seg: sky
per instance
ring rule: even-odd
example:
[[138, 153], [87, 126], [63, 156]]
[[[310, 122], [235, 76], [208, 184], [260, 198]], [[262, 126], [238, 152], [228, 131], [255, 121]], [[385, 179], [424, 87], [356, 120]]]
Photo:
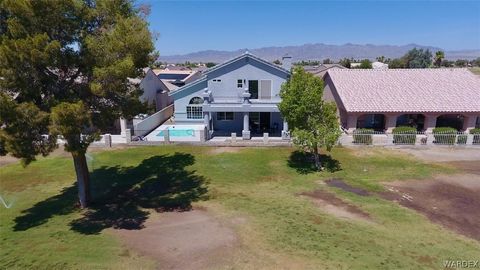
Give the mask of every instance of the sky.
[[341, 45], [347, 43], [385, 45], [404, 45], [412, 43], [439, 47], [446, 50], [480, 49], [480, 1], [392, 1], [388, 0], [378, 1], [267, 1], [183, 1], [141, 0], [138, 2], [151, 5], [151, 13], [148, 19], [151, 31], [157, 33], [156, 48], [162, 55], [184, 54], [204, 50], [230, 50], [276, 46], [302, 45], [309, 43], [320, 43]]

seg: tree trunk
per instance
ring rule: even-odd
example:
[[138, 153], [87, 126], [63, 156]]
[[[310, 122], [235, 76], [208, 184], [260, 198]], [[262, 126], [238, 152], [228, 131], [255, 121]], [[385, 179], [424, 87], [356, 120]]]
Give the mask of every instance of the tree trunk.
[[314, 153], [315, 165], [318, 171], [322, 171], [323, 170], [320, 159], [320, 155], [319, 154], [317, 145], [315, 145], [314, 148]]
[[90, 201], [90, 177], [86, 160], [85, 153], [72, 153], [74, 164], [77, 179], [78, 191], [79, 201], [81, 208], [86, 208]]

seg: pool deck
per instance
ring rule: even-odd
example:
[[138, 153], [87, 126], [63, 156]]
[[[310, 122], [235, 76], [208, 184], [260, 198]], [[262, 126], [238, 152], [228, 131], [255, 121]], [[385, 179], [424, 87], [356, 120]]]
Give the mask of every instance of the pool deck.
[[174, 128], [179, 130], [190, 129], [194, 130], [195, 133], [194, 136], [171, 136], [169, 140], [174, 141], [184, 142], [191, 141], [193, 142], [200, 141], [200, 131], [201, 133], [204, 127], [203, 125], [178, 125], [166, 124], [162, 124], [154, 130], [145, 136], [145, 140], [151, 142], [162, 142], [165, 140], [164, 136], [158, 136], [159, 133], [165, 130], [170, 128], [170, 129], [174, 127]]

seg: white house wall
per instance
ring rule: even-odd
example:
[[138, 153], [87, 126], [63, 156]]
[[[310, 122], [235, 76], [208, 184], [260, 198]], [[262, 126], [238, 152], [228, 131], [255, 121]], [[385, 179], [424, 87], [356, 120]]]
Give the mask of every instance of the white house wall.
[[152, 70], [149, 70], [140, 84], [140, 88], [143, 90], [143, 94], [140, 98], [140, 100], [144, 102], [147, 101], [151, 104], [155, 104], [156, 102], [157, 91], [162, 89], [161, 88], [161, 83]]
[[[212, 91], [212, 95], [215, 101], [215, 97], [222, 98], [226, 98], [230, 97], [234, 99], [238, 98], [245, 88], [248, 88], [248, 80], [258, 80], [260, 86], [260, 80], [272, 80], [272, 98], [279, 98], [279, 94], [281, 86], [286, 80], [259, 68], [248, 64], [239, 68], [224, 74], [220, 76], [216, 77], [209, 78], [208, 83], [208, 89]], [[240, 79], [245, 80], [245, 83], [242, 88], [237, 88], [237, 80]], [[219, 82], [215, 82], [212, 80], [222, 80]]]

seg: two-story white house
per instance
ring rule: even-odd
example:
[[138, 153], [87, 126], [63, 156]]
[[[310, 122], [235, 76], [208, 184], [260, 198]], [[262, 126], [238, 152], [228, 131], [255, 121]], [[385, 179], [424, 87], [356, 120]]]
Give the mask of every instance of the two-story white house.
[[282, 119], [277, 105], [280, 101], [280, 86], [290, 77], [291, 57], [283, 57], [283, 67], [274, 65], [247, 52], [246, 53], [208, 70], [198, 79], [168, 94], [174, 99], [174, 120], [177, 127], [183, 125], [205, 125], [207, 137], [229, 135], [235, 133], [245, 139], [249, 139], [253, 136], [268, 133], [272, 136], [288, 138], [288, 124]]

